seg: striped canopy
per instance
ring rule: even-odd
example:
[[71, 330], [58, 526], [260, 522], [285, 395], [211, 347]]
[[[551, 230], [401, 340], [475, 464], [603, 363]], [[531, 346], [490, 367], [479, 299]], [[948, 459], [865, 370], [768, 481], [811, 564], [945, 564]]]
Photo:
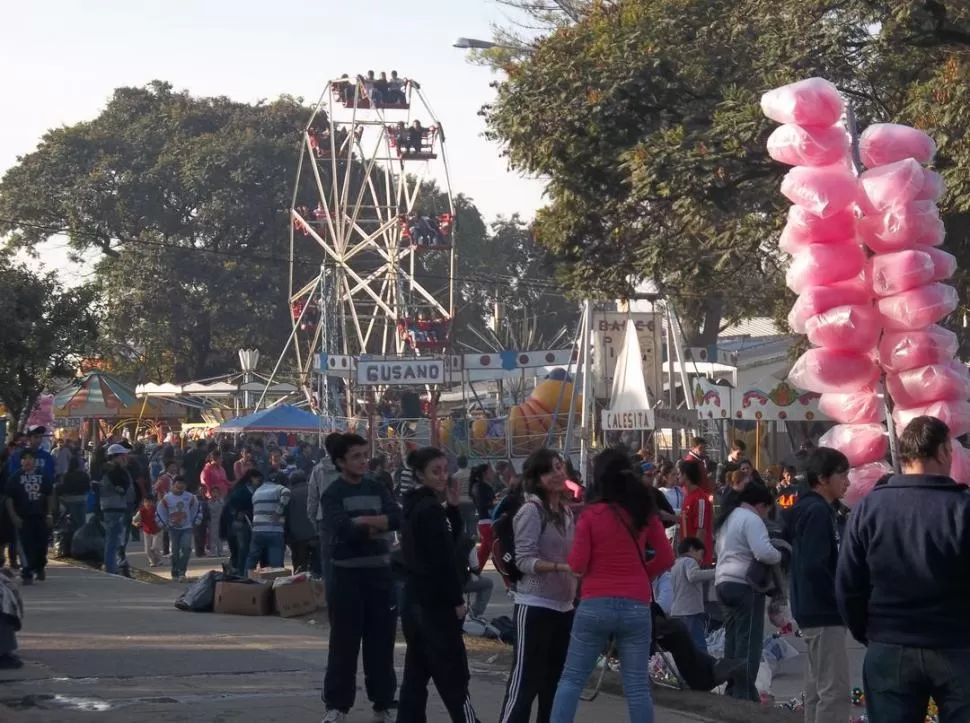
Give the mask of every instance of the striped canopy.
[[71, 416], [88, 417], [116, 417], [122, 409], [134, 405], [137, 399], [133, 389], [112, 375], [99, 371], [93, 371], [87, 373], [71, 385], [56, 394], [54, 405], [56, 409], [69, 412]]

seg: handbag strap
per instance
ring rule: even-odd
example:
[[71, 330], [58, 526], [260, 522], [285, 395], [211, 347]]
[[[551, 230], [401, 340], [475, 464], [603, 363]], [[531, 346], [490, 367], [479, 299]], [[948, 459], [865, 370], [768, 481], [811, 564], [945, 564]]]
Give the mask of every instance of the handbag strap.
[[647, 563], [643, 548], [636, 533], [632, 527], [614, 505], [610, 504], [609, 508], [627, 532], [633, 542], [643, 569], [649, 581], [650, 575], [647, 567]]

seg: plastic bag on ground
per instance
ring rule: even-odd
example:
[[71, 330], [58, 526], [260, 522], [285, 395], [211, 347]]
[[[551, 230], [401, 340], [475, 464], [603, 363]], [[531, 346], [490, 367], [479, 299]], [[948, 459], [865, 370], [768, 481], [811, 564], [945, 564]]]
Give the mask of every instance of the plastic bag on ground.
[[806, 127], [789, 123], [776, 128], [767, 140], [767, 149], [770, 157], [778, 162], [795, 166], [827, 166], [838, 162], [847, 156], [849, 148], [849, 140], [845, 129], [841, 124], [825, 127]]
[[815, 346], [833, 349], [852, 350], [864, 352], [874, 350], [881, 334], [881, 317], [869, 303], [864, 305], [839, 306], [807, 319], [805, 326], [809, 342]]
[[879, 344], [879, 362], [888, 373], [900, 372], [932, 364], [948, 363], [954, 358], [959, 347], [957, 335], [953, 332], [936, 325], [921, 330], [885, 333]]
[[866, 304], [869, 300], [871, 291], [860, 283], [853, 280], [824, 286], [815, 286], [803, 290], [793, 305], [788, 317], [789, 324], [795, 332], [801, 334], [805, 333], [807, 320], [811, 317], [815, 316], [837, 306]]
[[787, 218], [787, 222], [781, 234], [778, 246], [791, 254], [797, 249], [811, 244], [846, 243], [855, 239], [856, 233], [856, 216], [852, 210], [846, 209], [824, 219], [813, 214], [800, 206], [795, 205], [790, 207]]
[[105, 532], [100, 522], [92, 518], [77, 529], [71, 542], [71, 554], [74, 559], [96, 564], [101, 564], [104, 558]]
[[960, 401], [970, 398], [970, 372], [959, 362], [952, 362], [948, 364], [936, 364], [919, 367], [895, 374], [889, 374], [886, 378], [887, 390], [896, 405], [905, 408], [922, 406], [939, 401]]
[[863, 242], [875, 253], [889, 253], [921, 246], [940, 246], [945, 238], [945, 229], [936, 204], [929, 201], [914, 201], [904, 206], [894, 207], [884, 213], [865, 216], [858, 221], [857, 226], [859, 240]]
[[213, 570], [208, 572], [191, 584], [187, 590], [176, 600], [175, 605], [178, 610], [197, 612], [213, 612], [216, 586], [217, 582], [236, 582], [252, 584], [261, 584], [249, 579]]
[[946, 186], [942, 175], [935, 171], [928, 169], [923, 169], [924, 183], [920, 191], [914, 200], [921, 201], [929, 201], [938, 202], [945, 192]]
[[910, 421], [919, 416], [931, 416], [941, 420], [949, 427], [951, 438], [958, 437], [970, 432], [970, 403], [963, 401], [942, 401], [911, 408], [899, 407], [893, 411], [893, 420], [897, 427], [897, 432], [901, 434]]
[[885, 328], [890, 331], [911, 330], [918, 330], [937, 323], [955, 310], [959, 302], [958, 293], [953, 287], [939, 283], [932, 283], [894, 295], [882, 298], [877, 301], [877, 307], [884, 320]]
[[856, 392], [842, 393], [830, 393], [822, 394], [819, 399], [819, 408], [824, 414], [837, 422], [845, 424], [874, 424], [882, 422], [885, 416], [883, 400], [870, 388]]
[[936, 152], [936, 144], [930, 136], [921, 130], [899, 124], [883, 123], [870, 125], [861, 134], [859, 140], [859, 149], [862, 162], [866, 168], [872, 168], [911, 158], [922, 164], [931, 163]]
[[841, 501], [850, 508], [854, 506], [873, 489], [878, 480], [887, 474], [893, 474], [893, 469], [886, 461], [879, 461], [851, 468], [848, 474], [849, 486]]
[[832, 126], [840, 120], [844, 107], [844, 102], [836, 86], [823, 78], [814, 77], [772, 89], [763, 94], [761, 100], [761, 109], [765, 116], [779, 123], [793, 123], [803, 126]]
[[845, 209], [856, 201], [859, 193], [857, 179], [849, 169], [839, 164], [822, 167], [799, 166], [791, 169], [784, 178], [781, 184], [781, 192], [793, 203], [822, 218], [828, 218]]
[[910, 158], [864, 171], [859, 178], [859, 183], [869, 204], [874, 209], [879, 212], [911, 202], [917, 197], [924, 185], [924, 170], [920, 164], [913, 159]]
[[920, 249], [913, 249], [884, 254], [878, 254], [870, 259], [870, 275], [873, 291], [878, 296], [891, 296], [926, 284], [934, 281], [935, 267], [933, 258], [924, 251], [931, 247], [924, 247]]
[[812, 244], [801, 249], [794, 254], [786, 275], [786, 282], [789, 288], [797, 294], [808, 288], [816, 286], [824, 286], [852, 279], [860, 274], [866, 265], [867, 259], [862, 247], [855, 243], [830, 245]]
[[879, 375], [879, 369], [869, 354], [864, 353], [817, 348], [806, 351], [793, 365], [788, 376], [789, 382], [797, 388], [818, 393], [846, 393], [860, 390], [873, 384]]
[[848, 458], [850, 466], [854, 467], [883, 460], [889, 450], [888, 439], [885, 427], [881, 424], [839, 424], [827, 431], [819, 440], [819, 446], [832, 448], [840, 451]]

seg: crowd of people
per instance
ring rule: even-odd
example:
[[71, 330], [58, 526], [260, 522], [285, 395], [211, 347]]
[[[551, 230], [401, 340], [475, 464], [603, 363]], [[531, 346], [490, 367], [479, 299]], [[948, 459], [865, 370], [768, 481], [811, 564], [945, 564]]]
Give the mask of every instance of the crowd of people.
[[[407, 96], [406, 92], [409, 85], [414, 85], [414, 81], [399, 77], [398, 72], [394, 70], [390, 71], [390, 76], [383, 71], [376, 75], [374, 70], [368, 70], [366, 74], [356, 76], [356, 82], [352, 81], [348, 74], [342, 74], [338, 82], [334, 84], [335, 91], [345, 105], [352, 106], [357, 98], [365, 98], [376, 106], [407, 106]], [[359, 87], [364, 92], [358, 93]]]

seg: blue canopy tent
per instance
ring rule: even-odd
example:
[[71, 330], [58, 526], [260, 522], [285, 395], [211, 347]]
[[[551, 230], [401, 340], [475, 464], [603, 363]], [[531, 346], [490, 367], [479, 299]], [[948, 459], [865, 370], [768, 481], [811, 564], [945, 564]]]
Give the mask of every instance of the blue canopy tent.
[[290, 405], [279, 405], [227, 421], [214, 430], [220, 433], [271, 433], [275, 432], [300, 433], [319, 433], [333, 431], [342, 431], [346, 429], [346, 423], [331, 417], [323, 417]]

